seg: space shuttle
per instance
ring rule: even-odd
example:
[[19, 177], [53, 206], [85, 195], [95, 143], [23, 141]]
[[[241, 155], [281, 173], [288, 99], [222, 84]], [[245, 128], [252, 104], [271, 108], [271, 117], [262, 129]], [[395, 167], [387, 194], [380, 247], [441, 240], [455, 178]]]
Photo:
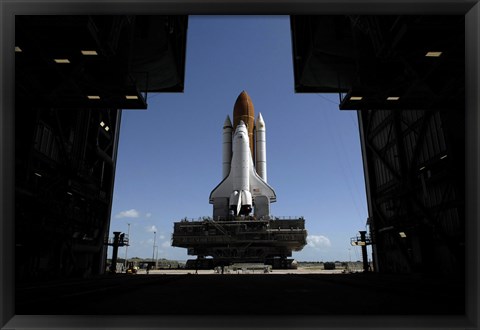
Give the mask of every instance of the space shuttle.
[[251, 216], [252, 211], [254, 219], [268, 219], [270, 215], [270, 203], [276, 202], [276, 194], [272, 187], [267, 184], [266, 155], [266, 129], [264, 120], [260, 112], [255, 122], [253, 103], [246, 92], [242, 91], [235, 102], [233, 115], [234, 121], [233, 126], [228, 114], [223, 127], [223, 179], [211, 192], [209, 201], [213, 206], [213, 216], [215, 220], [243, 216]]

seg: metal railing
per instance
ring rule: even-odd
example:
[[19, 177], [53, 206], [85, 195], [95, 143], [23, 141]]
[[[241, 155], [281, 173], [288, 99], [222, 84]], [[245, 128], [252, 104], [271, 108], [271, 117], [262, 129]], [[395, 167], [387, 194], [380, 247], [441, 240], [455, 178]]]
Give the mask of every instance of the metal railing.
[[[129, 246], [129, 241], [128, 234], [125, 234], [123, 238], [118, 240], [118, 245], [121, 246]], [[109, 237], [109, 238], [105, 240], [105, 244], [112, 245], [113, 245], [114, 241], [114, 237]]]

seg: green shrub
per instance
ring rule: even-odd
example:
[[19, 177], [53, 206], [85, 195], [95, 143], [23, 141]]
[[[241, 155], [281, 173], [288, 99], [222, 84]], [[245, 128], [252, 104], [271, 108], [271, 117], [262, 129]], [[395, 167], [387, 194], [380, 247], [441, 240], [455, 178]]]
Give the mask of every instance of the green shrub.
[[324, 269], [327, 270], [331, 270], [335, 269], [335, 263], [333, 262], [325, 262], [324, 265]]

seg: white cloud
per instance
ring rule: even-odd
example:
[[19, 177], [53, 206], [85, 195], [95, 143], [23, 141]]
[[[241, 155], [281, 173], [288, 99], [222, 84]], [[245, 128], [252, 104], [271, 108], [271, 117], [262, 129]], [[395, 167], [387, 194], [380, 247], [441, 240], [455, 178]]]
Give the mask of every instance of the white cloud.
[[161, 240], [165, 239], [165, 234], [164, 236], [163, 234], [159, 236], [160, 241]]
[[307, 244], [312, 247], [317, 249], [330, 247], [331, 245], [330, 239], [325, 236], [321, 235], [308, 235], [307, 238]]
[[150, 213], [146, 213], [146, 218], [150, 218], [152, 214]]
[[137, 218], [139, 217], [139, 213], [138, 211], [134, 209], [129, 209], [131, 210], [123, 211], [121, 212], [116, 215], [115, 218]]
[[148, 233], [149, 232], [156, 232], [158, 231], [156, 226], [154, 225], [146, 227], [145, 228]]

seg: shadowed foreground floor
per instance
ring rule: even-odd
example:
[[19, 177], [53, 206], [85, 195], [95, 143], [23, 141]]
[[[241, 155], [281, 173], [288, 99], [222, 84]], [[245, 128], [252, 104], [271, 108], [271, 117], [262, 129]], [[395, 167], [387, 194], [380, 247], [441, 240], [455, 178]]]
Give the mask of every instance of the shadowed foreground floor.
[[209, 315], [243, 315], [247, 314], [258, 315], [405, 315], [464, 315], [465, 304], [464, 283], [457, 279], [434, 277], [365, 273], [343, 274], [272, 274], [169, 274], [131, 275], [119, 274], [81, 280], [55, 281], [44, 283], [18, 285], [16, 291], [16, 314], [39, 315], [43, 314], [60, 315], [170, 315], [174, 314]]

